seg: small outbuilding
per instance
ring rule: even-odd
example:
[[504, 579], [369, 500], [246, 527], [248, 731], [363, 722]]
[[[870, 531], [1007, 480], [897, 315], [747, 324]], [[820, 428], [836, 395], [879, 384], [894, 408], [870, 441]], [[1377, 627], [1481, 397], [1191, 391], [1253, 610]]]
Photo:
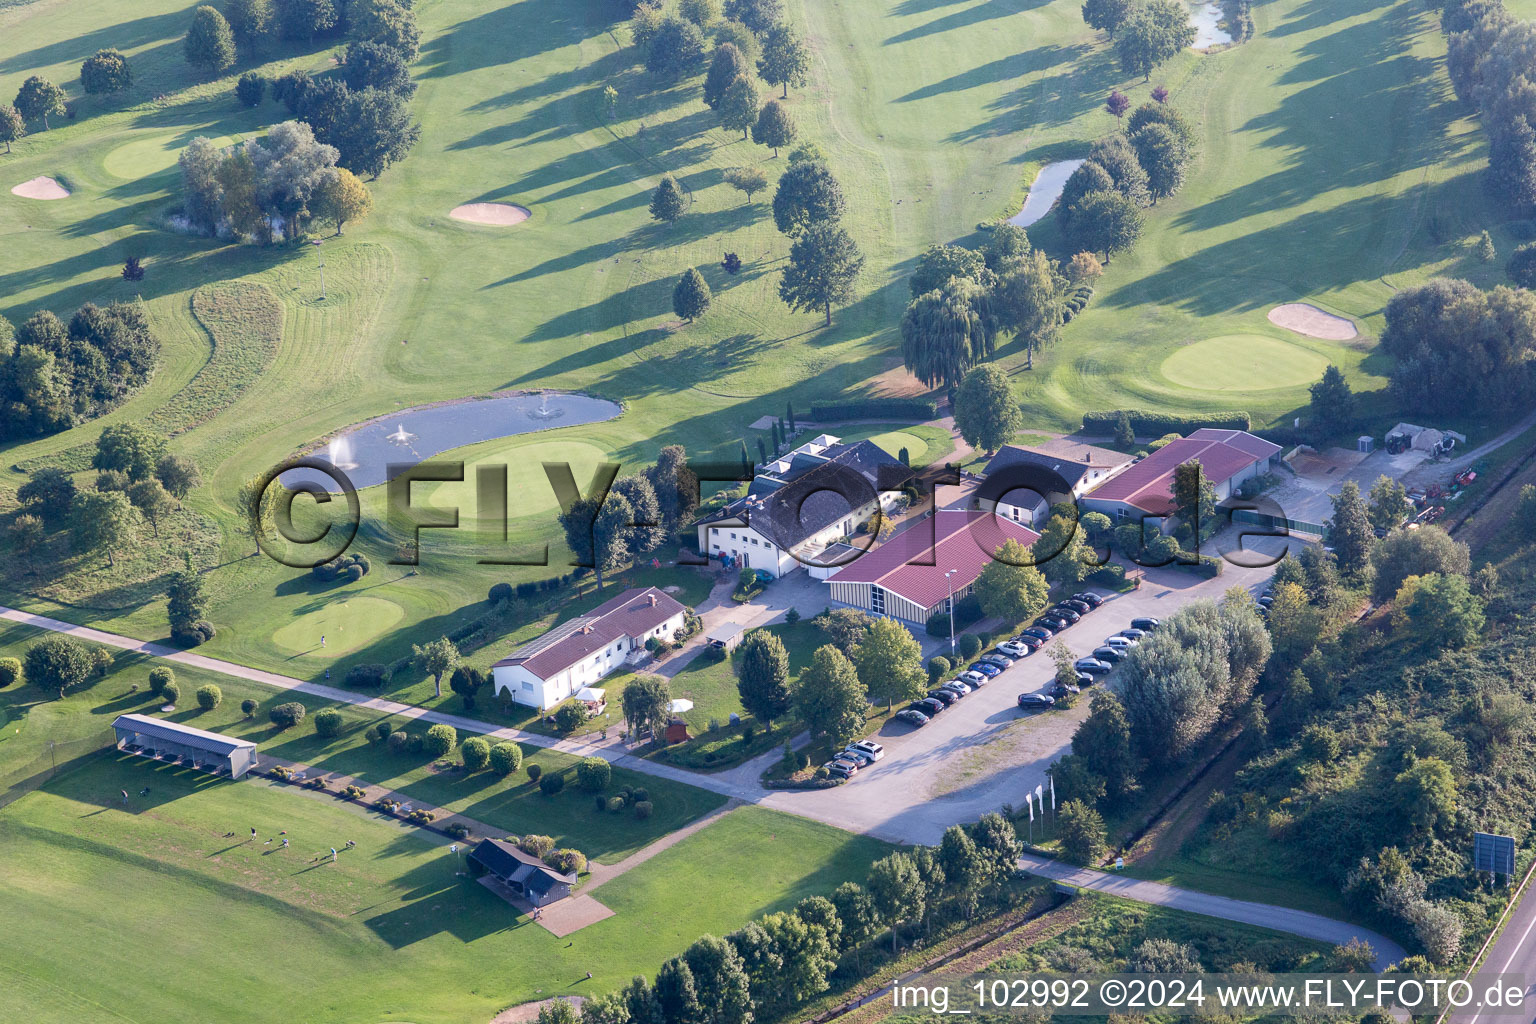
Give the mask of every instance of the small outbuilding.
[[732, 622], [727, 622], [713, 628], [706, 634], [705, 641], [710, 646], [729, 652], [739, 645], [746, 631], [745, 626]]
[[569, 896], [572, 888], [578, 882], [575, 873], [562, 873], [511, 843], [494, 839], [485, 839], [478, 844], [468, 857], [472, 872], [492, 875], [510, 890], [514, 896], [522, 897], [535, 906], [541, 906]]
[[257, 745], [253, 742], [199, 729], [183, 724], [138, 714], [122, 714], [113, 721], [118, 749], [164, 761], [183, 764], [204, 771], [237, 779], [257, 765]]

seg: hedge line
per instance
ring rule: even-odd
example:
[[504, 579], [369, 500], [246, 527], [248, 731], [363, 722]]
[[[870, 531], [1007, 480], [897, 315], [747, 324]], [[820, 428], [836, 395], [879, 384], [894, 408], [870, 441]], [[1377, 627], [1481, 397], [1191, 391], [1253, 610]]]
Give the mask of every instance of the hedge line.
[[1083, 428], [1088, 434], [1113, 435], [1122, 411], [1128, 416], [1133, 431], [1139, 435], [1160, 435], [1172, 432], [1186, 433], [1203, 428], [1250, 430], [1251, 418], [1247, 412], [1231, 411], [1202, 414], [1175, 414], [1151, 412], [1143, 410], [1110, 410], [1099, 412], [1089, 412], [1083, 414]]
[[833, 402], [816, 402], [812, 404], [810, 415], [812, 421], [827, 421], [882, 418], [905, 419], [919, 422], [934, 419], [937, 415], [937, 406], [933, 400], [912, 398], [871, 398], [867, 399], [850, 399]]

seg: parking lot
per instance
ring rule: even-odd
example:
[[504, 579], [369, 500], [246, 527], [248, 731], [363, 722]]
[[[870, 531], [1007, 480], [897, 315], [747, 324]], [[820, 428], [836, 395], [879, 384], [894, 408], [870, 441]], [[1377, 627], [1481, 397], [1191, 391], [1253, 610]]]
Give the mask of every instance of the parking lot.
[[[1047, 781], [1046, 768], [1069, 749], [1072, 732], [1087, 714], [1094, 687], [1086, 688], [1073, 709], [1023, 713], [1016, 706], [1019, 693], [1047, 691], [1054, 679], [1054, 665], [1043, 648], [1014, 665], [919, 728], [892, 721], [871, 737], [885, 746], [885, 757], [844, 785], [821, 791], [774, 791], [762, 799], [765, 804], [894, 841], [936, 843], [948, 825], [972, 820], [1007, 803], [1022, 807], [1026, 792]], [[1178, 569], [1150, 569], [1139, 590], [1117, 595], [1094, 589], [1107, 600], [1059, 636], [1075, 654], [1083, 657], [1140, 616], [1166, 618], [1193, 599], [1216, 599], [1233, 586], [1259, 587], [1271, 574], [1271, 566], [1245, 567], [1229, 562], [1221, 576], [1207, 580]], [[1274, 538], [1247, 545], [1272, 556], [1299, 541]], [[1111, 674], [1096, 686], [1115, 685]]]

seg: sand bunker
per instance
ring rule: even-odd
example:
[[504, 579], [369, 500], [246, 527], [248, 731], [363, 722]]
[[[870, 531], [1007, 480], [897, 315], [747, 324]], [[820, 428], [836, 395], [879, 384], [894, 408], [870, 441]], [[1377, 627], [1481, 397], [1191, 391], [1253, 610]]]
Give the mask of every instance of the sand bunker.
[[1268, 314], [1268, 319], [1276, 325], [1306, 336], [1329, 340], [1343, 341], [1355, 338], [1358, 334], [1355, 324], [1349, 319], [1332, 314], [1307, 303], [1288, 303], [1273, 308]]
[[40, 176], [11, 188], [11, 192], [20, 197], [38, 200], [57, 200], [69, 197], [70, 193], [52, 177]]
[[499, 203], [473, 203], [459, 206], [453, 209], [449, 215], [452, 219], [470, 223], [495, 226], [509, 226], [517, 224], [529, 218], [531, 211], [518, 205]]

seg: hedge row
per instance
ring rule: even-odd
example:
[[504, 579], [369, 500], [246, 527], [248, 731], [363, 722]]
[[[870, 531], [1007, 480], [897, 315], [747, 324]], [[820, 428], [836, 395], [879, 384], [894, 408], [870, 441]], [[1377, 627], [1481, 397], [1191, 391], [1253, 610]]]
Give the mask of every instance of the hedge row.
[[851, 399], [834, 402], [814, 402], [811, 408], [810, 419], [817, 422], [842, 420], [887, 418], [912, 420], [918, 422], [934, 419], [937, 415], [937, 406], [933, 400], [911, 398], [872, 398], [868, 399]]
[[1068, 323], [1086, 307], [1093, 294], [1093, 288], [1088, 285], [1082, 285], [1074, 289], [1064, 306], [1062, 316], [1063, 323]]
[[1251, 418], [1247, 412], [1231, 411], [1202, 414], [1177, 414], [1150, 412], [1143, 410], [1111, 410], [1083, 413], [1083, 427], [1085, 432], [1094, 435], [1113, 435], [1121, 412], [1128, 416], [1133, 431], [1138, 435], [1160, 435], [1172, 432], [1183, 434], [1203, 428], [1250, 430]]

